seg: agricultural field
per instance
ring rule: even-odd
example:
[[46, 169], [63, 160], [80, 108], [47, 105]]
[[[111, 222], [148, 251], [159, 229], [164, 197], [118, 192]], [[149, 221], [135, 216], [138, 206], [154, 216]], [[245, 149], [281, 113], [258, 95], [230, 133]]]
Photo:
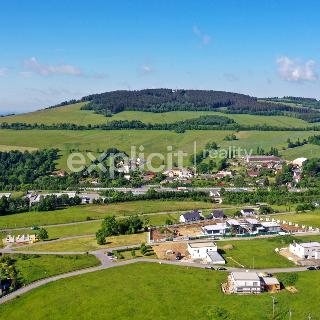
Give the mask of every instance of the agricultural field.
[[310, 124], [300, 119], [284, 116], [266, 116], [243, 114], [226, 114], [221, 112], [207, 111], [175, 111], [162, 113], [158, 113], [134, 111], [124, 111], [116, 114], [111, 117], [106, 117], [102, 115], [96, 114], [92, 111], [80, 110], [84, 103], [78, 103], [55, 108], [41, 110], [33, 112], [0, 118], [0, 122], [5, 122], [9, 123], [16, 122], [22, 122], [31, 124], [35, 123], [42, 124], [72, 123], [80, 125], [95, 124], [100, 124], [116, 120], [139, 120], [145, 123], [171, 123], [199, 117], [203, 115], [222, 115], [231, 118], [241, 125], [260, 125], [267, 124], [271, 126], [286, 127], [297, 127], [301, 128], [311, 126]]
[[106, 245], [98, 245], [95, 236], [76, 238], [58, 241], [49, 241], [41, 242], [31, 245], [17, 247], [18, 251], [43, 252], [47, 251], [50, 252], [86, 252], [106, 248], [111, 248], [125, 246], [134, 245], [138, 245], [147, 241], [147, 233], [137, 233], [139, 234], [124, 235], [114, 236], [106, 238]]
[[[234, 141], [225, 141], [224, 138], [232, 132], [230, 131], [207, 130], [199, 131], [187, 131], [181, 134], [170, 131], [156, 130], [149, 131], [141, 130], [125, 130], [117, 131], [89, 130], [83, 131], [61, 130], [28, 130], [24, 131], [10, 130], [2, 129], [0, 132], [1, 139], [0, 144], [3, 146], [10, 146], [10, 149], [19, 148], [36, 148], [40, 149], [51, 148], [59, 148], [61, 156], [57, 163], [57, 167], [63, 169], [68, 170], [67, 161], [69, 155], [73, 152], [82, 152], [85, 156], [87, 163], [89, 159], [86, 155], [87, 151], [97, 155], [111, 147], [115, 147], [132, 155], [132, 147], [135, 147], [135, 151], [139, 153], [139, 147], [143, 146], [143, 152], [146, 160], [151, 153], [161, 153], [164, 157], [164, 163], [167, 163], [168, 146], [172, 146], [173, 151], [183, 151], [188, 155], [184, 157], [185, 164], [189, 164], [189, 157], [195, 150], [200, 151], [205, 147], [206, 143], [214, 141], [221, 145], [221, 149], [227, 149], [231, 146], [242, 148], [241, 155], [252, 152], [256, 152], [258, 146], [268, 150], [272, 147], [277, 147], [280, 151], [287, 146], [286, 142], [289, 137], [293, 142], [298, 139], [302, 140], [316, 133], [312, 131], [297, 131], [293, 132], [289, 131], [272, 131], [268, 132], [260, 131], [243, 131], [236, 133], [238, 140]], [[162, 160], [157, 156], [148, 160], [153, 164], [156, 165], [162, 164]], [[296, 156], [301, 156], [305, 155], [303, 149], [301, 153], [297, 152]]]
[[90, 219], [101, 219], [107, 216], [124, 216], [146, 214], [161, 212], [171, 212], [195, 209], [208, 209], [213, 208], [213, 204], [208, 202], [186, 201], [172, 201], [150, 200], [148, 201], [138, 201], [119, 203], [104, 205], [87, 205], [67, 208], [61, 210], [42, 212], [31, 212], [8, 215], [0, 217], [0, 229], [10, 228], [38, 226], [42, 225], [59, 224], [83, 221]]
[[[22, 319], [26, 313], [32, 314], [32, 319], [61, 319], [63, 314], [63, 319], [107, 319], [126, 319], [140, 320], [149, 319], [197, 319], [202, 320], [215, 319], [214, 314], [218, 306], [228, 315], [228, 319], [238, 320], [271, 319], [272, 305], [270, 294], [253, 295], [249, 296], [225, 295], [221, 292], [220, 284], [226, 281], [227, 273], [208, 270], [151, 263], [136, 263], [131, 265], [123, 266], [57, 281], [31, 291], [12, 301], [5, 304], [1, 307], [1, 316], [5, 319]], [[299, 292], [291, 293], [285, 290], [275, 295], [276, 299], [275, 311], [278, 319], [287, 319], [291, 309], [294, 319], [307, 319], [309, 312], [314, 320], [320, 312], [320, 305], [316, 303], [309, 303], [320, 294], [320, 287], [313, 284], [320, 282], [320, 272], [305, 272], [299, 274], [295, 286]]]
[[91, 255], [41, 255], [11, 254], [10, 256], [15, 260], [14, 264], [24, 285], [25, 285], [38, 280], [56, 275], [65, 273], [89, 267], [97, 266], [101, 263], [95, 256]]

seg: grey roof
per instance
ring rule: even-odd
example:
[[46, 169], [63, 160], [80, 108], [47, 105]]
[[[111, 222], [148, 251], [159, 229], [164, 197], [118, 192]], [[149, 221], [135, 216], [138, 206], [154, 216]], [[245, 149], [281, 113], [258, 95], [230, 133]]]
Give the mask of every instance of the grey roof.
[[201, 248], [212, 247], [216, 248], [218, 246], [214, 243], [216, 242], [211, 241], [207, 241], [205, 242], [195, 242], [189, 243], [187, 244], [191, 247], [189, 248]]
[[299, 243], [297, 244], [303, 247], [306, 248], [320, 247], [320, 243], [318, 242], [307, 242], [305, 243]]
[[224, 259], [218, 252], [214, 251], [211, 251], [207, 252], [207, 254], [210, 258], [213, 263], [216, 262], [225, 261]]
[[231, 274], [236, 281], [241, 280], [245, 280], [260, 281], [260, 279], [257, 273], [255, 272], [232, 272]]
[[263, 280], [266, 285], [280, 285], [279, 280], [278, 282], [277, 278], [273, 277], [262, 277]]
[[187, 212], [183, 214], [183, 215], [186, 221], [187, 220], [200, 220], [201, 218], [199, 211], [190, 211], [192, 212]]
[[227, 216], [225, 215], [223, 210], [220, 210], [216, 209], [218, 210], [213, 210], [211, 214], [210, 215], [215, 218], [223, 218]]

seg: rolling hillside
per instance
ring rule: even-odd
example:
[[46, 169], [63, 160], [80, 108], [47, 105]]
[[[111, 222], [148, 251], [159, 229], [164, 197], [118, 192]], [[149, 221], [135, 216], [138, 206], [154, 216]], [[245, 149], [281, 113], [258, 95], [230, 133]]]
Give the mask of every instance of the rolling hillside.
[[173, 123], [177, 121], [185, 120], [199, 117], [203, 115], [219, 115], [231, 118], [239, 124], [242, 125], [260, 125], [267, 124], [271, 126], [305, 128], [312, 125], [304, 120], [286, 116], [270, 116], [243, 114], [227, 114], [219, 112], [209, 111], [176, 111], [161, 113], [157, 113], [137, 111], [124, 111], [116, 114], [111, 117], [106, 117], [89, 110], [81, 110], [81, 107], [86, 103], [77, 103], [69, 105], [53, 108], [41, 110], [24, 114], [5, 117], [0, 117], [0, 122], [12, 123], [17, 122], [32, 124], [36, 123], [43, 124], [70, 123], [80, 125], [97, 124], [101, 124], [115, 120], [139, 120], [145, 123]]

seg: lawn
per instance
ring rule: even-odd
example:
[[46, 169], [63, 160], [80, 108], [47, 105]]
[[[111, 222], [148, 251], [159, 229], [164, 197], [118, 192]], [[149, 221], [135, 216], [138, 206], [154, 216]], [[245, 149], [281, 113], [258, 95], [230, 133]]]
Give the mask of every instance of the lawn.
[[[68, 223], [73, 222], [85, 221], [89, 218], [92, 219], [101, 219], [107, 216], [125, 216], [139, 214], [137, 215], [144, 214], [162, 212], [170, 212], [197, 209], [212, 208], [213, 204], [208, 202], [188, 201], [173, 201], [150, 200], [146, 201], [136, 201], [112, 204], [104, 205], [86, 205], [75, 207], [71, 207], [62, 210], [43, 212], [31, 212], [9, 215], [0, 217], [0, 229], [20, 227], [27, 227], [37, 225], [44, 225]], [[80, 228], [80, 226], [75, 226], [74, 228]]]
[[42, 252], [48, 251], [51, 252], [86, 252], [105, 248], [109, 248], [125, 246], [134, 245], [138, 245], [144, 242], [147, 242], [147, 233], [141, 233], [137, 234], [127, 235], [114, 236], [106, 238], [106, 245], [98, 245], [96, 240], [93, 236], [77, 238], [58, 241], [52, 241], [40, 242], [33, 245], [27, 246], [18, 247], [17, 250], [22, 251], [26, 251], [33, 252], [31, 251]]
[[272, 216], [272, 218], [277, 219], [288, 221], [309, 226], [311, 226], [320, 228], [320, 210], [315, 210], [315, 211], [303, 213], [284, 214]]
[[[207, 270], [151, 263], [136, 263], [136, 264], [118, 267], [57, 281], [36, 289], [0, 307], [2, 319], [16, 320], [25, 318], [26, 313], [32, 315], [32, 320], [43, 319], [65, 319], [125, 319], [142, 320], [151, 319], [164, 320], [171, 319], [182, 320], [189, 319], [206, 320], [221, 319], [244, 320], [266, 320], [271, 319], [272, 309], [272, 302], [270, 294], [265, 294], [250, 296], [224, 295], [220, 289], [220, 284], [226, 280], [226, 273]], [[311, 303], [320, 293], [320, 286], [313, 285], [320, 282], [320, 272], [300, 272], [296, 286], [299, 291], [294, 294], [284, 291], [275, 295], [276, 299], [275, 312], [282, 315], [276, 319], [289, 319], [288, 312], [292, 311], [293, 319], [307, 319], [309, 312], [313, 319], [319, 319], [320, 303]], [[229, 317], [225, 318], [216, 318], [212, 314], [217, 306], [227, 310]]]
[[[119, 131], [87, 130], [82, 131], [62, 130], [29, 130], [25, 131], [7, 130], [0, 130], [1, 140], [1, 145], [6, 146], [10, 146], [10, 150], [15, 146], [29, 148], [59, 148], [61, 156], [58, 162], [58, 167], [68, 170], [67, 161], [72, 149], [84, 153], [86, 161], [90, 161], [86, 154], [89, 151], [96, 155], [107, 148], [114, 147], [126, 152], [131, 155], [132, 146], [137, 149], [143, 145], [143, 151], [146, 159], [153, 153], [160, 153], [165, 156], [165, 163], [167, 162], [168, 146], [172, 146], [173, 151], [182, 151], [190, 156], [194, 152], [195, 144], [198, 151], [204, 148], [207, 142], [215, 141], [221, 145], [221, 148], [227, 148], [231, 146], [240, 147], [244, 149], [248, 152], [255, 152], [258, 146], [268, 150], [272, 147], [276, 147], [281, 149], [287, 145], [286, 141], [289, 137], [293, 142], [298, 139], [302, 140], [316, 133], [312, 131], [273, 131], [267, 133], [263, 131], [242, 131], [237, 134], [238, 140], [234, 141], [224, 141], [224, 139], [231, 131], [218, 131], [202, 130], [195, 131], [189, 130], [182, 134], [177, 133], [170, 131], [163, 131], [153, 130], [149, 131], [141, 130], [123, 130]], [[153, 165], [159, 165], [163, 163], [158, 157], [148, 158]], [[185, 165], [189, 165], [189, 157], [185, 155], [184, 160]], [[303, 150], [296, 156], [304, 156]], [[176, 162], [176, 156], [172, 159]], [[245, 150], [242, 150], [242, 156]]]
[[15, 266], [21, 278], [22, 283], [25, 285], [38, 280], [56, 275], [65, 273], [81, 269], [100, 265], [100, 261], [96, 257], [92, 255], [34, 255], [14, 254], [10, 256], [15, 259]]
[[[293, 266], [292, 262], [275, 252], [275, 248], [279, 248], [287, 245], [282, 243], [281, 242], [281, 238], [277, 237], [278, 238], [262, 239], [239, 240], [227, 241], [228, 240], [218, 242], [218, 246], [220, 250], [222, 250], [223, 256], [227, 262], [227, 265], [231, 267], [239, 267], [244, 266], [244, 268], [265, 268], [288, 267]], [[233, 249], [224, 250], [224, 246], [233, 245]]]

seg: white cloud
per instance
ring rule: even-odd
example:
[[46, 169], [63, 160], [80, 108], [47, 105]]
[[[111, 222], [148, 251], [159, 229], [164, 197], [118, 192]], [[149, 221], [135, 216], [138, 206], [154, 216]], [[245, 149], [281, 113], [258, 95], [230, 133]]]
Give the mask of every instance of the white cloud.
[[318, 75], [316, 69], [316, 62], [313, 60], [309, 60], [305, 62], [295, 59], [291, 59], [286, 56], [280, 56], [276, 61], [278, 68], [278, 73], [281, 79], [288, 81], [314, 81], [318, 79]]
[[149, 65], [144, 65], [140, 66], [140, 72], [143, 74], [149, 74], [155, 71], [154, 68]]
[[8, 72], [8, 68], [2, 67], [0, 67], [0, 76], [6, 76]]
[[29, 70], [40, 75], [46, 76], [54, 74], [68, 75], [72, 75], [77, 76], [82, 75], [82, 73], [81, 69], [75, 66], [67, 64], [53, 65], [43, 64], [38, 62], [38, 61], [35, 57], [31, 57], [31, 58], [24, 61], [24, 67]]
[[204, 33], [195, 25], [194, 27], [193, 25], [193, 33], [199, 38], [200, 38], [203, 45], [208, 45], [211, 41], [212, 40], [211, 36], [208, 35]]

